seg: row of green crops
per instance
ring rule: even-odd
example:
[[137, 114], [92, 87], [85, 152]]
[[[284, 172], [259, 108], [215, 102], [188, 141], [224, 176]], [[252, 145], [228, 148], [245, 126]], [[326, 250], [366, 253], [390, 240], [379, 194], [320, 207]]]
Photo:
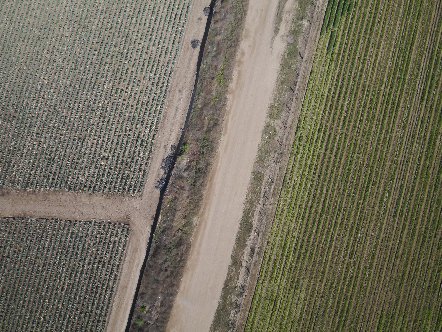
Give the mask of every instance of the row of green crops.
[[12, 1], [0, 7], [0, 187], [37, 190], [61, 190], [129, 194], [134, 195], [141, 192], [147, 175], [149, 160], [164, 108], [173, 70], [180, 48], [191, 0], [151, 1], [133, 0], [102, 0], [61, 2], [57, 0], [30, 1]]
[[0, 331], [104, 331], [124, 259], [129, 235], [129, 227], [123, 224], [99, 221], [71, 221], [19, 218], [2, 218], [0, 224]]
[[442, 273], [441, 228], [442, 212], [442, 2], [433, 0], [405, 1], [398, 0], [386, 1], [379, 0], [359, 1], [335, 0], [329, 2], [287, 170], [247, 322], [246, 331], [337, 331], [341, 330], [442, 331]]

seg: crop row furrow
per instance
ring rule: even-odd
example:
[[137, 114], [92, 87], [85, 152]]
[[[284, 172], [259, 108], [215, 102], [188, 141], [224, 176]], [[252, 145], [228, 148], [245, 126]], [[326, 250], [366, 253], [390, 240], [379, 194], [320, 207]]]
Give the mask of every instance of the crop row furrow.
[[[421, 330], [424, 326], [429, 330], [437, 330], [440, 325], [440, 268], [436, 267], [440, 258], [440, 217], [442, 213], [440, 193], [441, 141], [441, 33], [441, 4], [428, 0], [420, 2], [383, 2], [378, 0], [352, 2], [333, 0], [328, 5], [314, 62], [281, 194], [247, 324], [247, 330], [373, 330]], [[410, 312], [411, 302], [415, 309]]]
[[[0, 155], [0, 187], [34, 190], [60, 190], [126, 194], [135, 195], [141, 193], [148, 171], [150, 157], [164, 109], [174, 67], [181, 45], [191, 0], [157, 1], [123, 1], [106, 4], [99, 0], [69, 6], [54, 0], [45, 0], [41, 5], [16, 3], [3, 7], [2, 13], [10, 24], [0, 26], [0, 34], [6, 36], [0, 67], [0, 107], [2, 111], [0, 123], [4, 129], [0, 134], [0, 141], [5, 148]], [[17, 21], [15, 15], [25, 18]]]
[[[290, 195], [291, 195], [297, 192], [307, 192], [303, 189], [299, 189], [301, 190], [292, 190], [290, 191]], [[291, 234], [292, 233], [288, 230], [281, 233], [285, 235], [287, 235], [286, 236]], [[303, 128], [299, 128], [301, 129], [298, 129], [298, 132], [303, 132]], [[277, 241], [279, 242], [284, 245], [285, 241]], [[302, 179], [306, 177], [305, 176], [301, 176], [298, 178]], [[305, 182], [296, 182], [302, 184]], [[308, 158], [304, 158], [300, 160], [304, 160]], [[287, 211], [287, 210], [284, 210], [286, 215]], [[305, 104], [308, 104], [308, 101], [306, 101]], [[310, 154], [311, 156], [311, 152], [310, 150]], [[314, 75], [316, 74], [311, 74]], [[322, 107], [324, 106], [323, 104]], [[309, 84], [311, 84], [310, 82]], [[297, 160], [299, 160], [298, 158]], [[292, 180], [291, 178], [290, 180]], [[317, 121], [316, 122], [317, 124]]]
[[[419, 121], [421, 122], [425, 120], [424, 124], [419, 129], [414, 131], [420, 135], [416, 137], [411, 130], [405, 138], [409, 144], [414, 142], [414, 146], [404, 150], [401, 159], [407, 160], [409, 166], [402, 176], [396, 178], [395, 183], [396, 188], [392, 191], [401, 198], [400, 203], [395, 199], [390, 202], [391, 205], [395, 205], [397, 209], [392, 209], [386, 218], [393, 218], [392, 214], [397, 210], [401, 210], [408, 206], [413, 206], [414, 197], [412, 198], [411, 203], [409, 201], [405, 202], [406, 205], [402, 208], [403, 200], [407, 192], [414, 192], [416, 183], [416, 179], [421, 177], [416, 177], [416, 170], [415, 165], [421, 165], [422, 158], [423, 158], [421, 146], [427, 144], [427, 141], [423, 141], [420, 137], [422, 134], [427, 132], [428, 127], [432, 120], [431, 116], [427, 116], [422, 110], [419, 112], [414, 112], [414, 114], [420, 114], [421, 118]], [[395, 265], [387, 263], [384, 267], [383, 272], [379, 272], [380, 276], [379, 281], [376, 281], [377, 284], [382, 286], [384, 282], [388, 282], [388, 277], [385, 277], [386, 269], [387, 265], [392, 267]], [[421, 108], [417, 104], [422, 94], [422, 88], [418, 88], [421, 92], [416, 94], [414, 103], [415, 109]], [[401, 238], [403, 231], [396, 230], [399, 220], [394, 224], [393, 234], [398, 234]], [[409, 182], [409, 177], [413, 175], [413, 188], [404, 188]], [[391, 246], [385, 262], [391, 260], [393, 256], [390, 251], [397, 246]], [[380, 301], [379, 295], [381, 295], [378, 291], [376, 301]], [[421, 79], [418, 81], [417, 86], [425, 78], [421, 76]], [[426, 61], [421, 61], [423, 68], [426, 64]], [[408, 226], [409, 223], [403, 223], [402, 226]], [[402, 218], [400, 220], [411, 220], [408, 218]], [[429, 39], [427, 43], [432, 44], [431, 39]], [[402, 249], [401, 245], [397, 245], [398, 248]], [[400, 256], [395, 258], [395, 260], [400, 259]], [[411, 88], [411, 92], [416, 89]], [[373, 275], [377, 275], [376, 271]]]

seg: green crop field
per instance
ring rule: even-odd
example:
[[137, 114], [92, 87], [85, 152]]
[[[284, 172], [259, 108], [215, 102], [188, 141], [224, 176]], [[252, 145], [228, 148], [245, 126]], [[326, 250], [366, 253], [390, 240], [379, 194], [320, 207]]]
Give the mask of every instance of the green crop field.
[[99, 221], [70, 221], [22, 218], [0, 218], [0, 331], [104, 331], [124, 258], [129, 235], [129, 227], [123, 224]]
[[328, 6], [306, 93], [284, 182], [265, 252], [246, 327], [246, 331], [364, 331], [375, 330], [398, 331], [442, 331], [442, 112], [442, 23], [441, 18], [442, 2], [437, 0], [370, 0], [364, 1], [330, 0]]
[[161, 118], [174, 66], [180, 49], [191, 0], [146, 1], [140, 0], [80, 0], [70, 1], [48, 0], [24, 0], [20, 1], [2, 1], [0, 15], [0, 188], [43, 190], [59, 190], [127, 194], [134, 195], [141, 192], [146, 178], [153, 145]]

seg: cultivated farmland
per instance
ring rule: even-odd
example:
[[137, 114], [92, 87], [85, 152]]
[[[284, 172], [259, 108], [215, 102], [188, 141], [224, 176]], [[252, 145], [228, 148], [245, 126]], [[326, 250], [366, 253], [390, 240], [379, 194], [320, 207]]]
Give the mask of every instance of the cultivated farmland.
[[207, 21], [205, 9], [208, 0], [76, 0], [70, 1], [42, 0], [2, 1], [0, 8], [0, 205], [1, 235], [0, 304], [1, 330], [28, 330], [123, 331], [127, 324], [150, 234], [155, 228], [154, 217], [161, 199], [161, 187], [173, 162], [172, 155], [181, 135], [195, 83], [200, 44], [190, 42], [202, 39]]
[[0, 330], [5, 331], [101, 331], [105, 329], [124, 258], [129, 235], [129, 227], [125, 224], [101, 221], [70, 221], [54, 219], [50, 220], [25, 218], [2, 218], [0, 222]]
[[160, 1], [124, 0], [59, 1], [55, 0], [33, 1], [26, 0], [3, 2], [0, 11], [0, 150], [0, 187], [37, 190], [62, 190], [136, 195], [142, 191], [147, 175], [151, 153], [163, 111], [172, 73], [180, 48], [191, 0]]
[[433, 0], [411, 1], [368, 1], [330, 0], [327, 9], [283, 185], [261, 268], [246, 326], [246, 331], [367, 330], [437, 331], [442, 329], [441, 261], [442, 177], [442, 66], [442, 2]]

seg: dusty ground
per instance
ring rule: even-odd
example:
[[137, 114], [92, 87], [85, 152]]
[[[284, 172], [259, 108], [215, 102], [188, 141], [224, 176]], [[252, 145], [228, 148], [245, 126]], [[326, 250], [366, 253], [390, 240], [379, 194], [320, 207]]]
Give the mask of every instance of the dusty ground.
[[[261, 0], [250, 2], [240, 49], [236, 63], [233, 80], [230, 89], [228, 105], [228, 117], [224, 127], [217, 160], [210, 176], [211, 182], [208, 186], [189, 258], [168, 326], [169, 331], [208, 331], [216, 309], [230, 261], [230, 257], [241, 217], [246, 193], [266, 118], [268, 107], [271, 101], [282, 54], [285, 48], [285, 33], [287, 29], [287, 20], [284, 20], [279, 33], [274, 39], [274, 20], [278, 3]], [[293, 8], [293, 1], [287, 1], [285, 15], [291, 15]]]
[[171, 146], [178, 142], [188, 109], [195, 78], [196, 66], [199, 50], [191, 47], [191, 40], [202, 38], [206, 24], [206, 18], [203, 11], [210, 1], [206, 0], [194, 0], [185, 32], [182, 49], [175, 70], [163, 117], [156, 140], [150, 166], [150, 170], [143, 194], [139, 198], [60, 192], [43, 192], [35, 193], [4, 190], [0, 192], [0, 217], [22, 216], [37, 217], [50, 217], [75, 220], [97, 219], [127, 222], [131, 227], [131, 233], [125, 259], [107, 327], [107, 331], [124, 331], [132, 304], [140, 273], [146, 252], [147, 244], [159, 197], [159, 190], [155, 188], [157, 181], [164, 175], [161, 167], [162, 161], [171, 153]]

